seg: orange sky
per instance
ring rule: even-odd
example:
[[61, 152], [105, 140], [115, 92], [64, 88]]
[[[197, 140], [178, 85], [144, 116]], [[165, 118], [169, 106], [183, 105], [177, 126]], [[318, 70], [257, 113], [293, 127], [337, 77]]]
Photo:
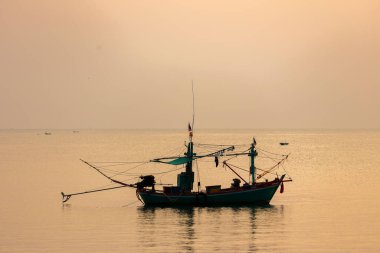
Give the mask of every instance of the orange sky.
[[352, 1], [346, 0], [314, 1], [302, 0], [286, 1], [256, 0], [244, 1], [141, 1], [111, 0], [35, 1], [0, 0], [0, 128], [185, 128], [191, 117], [191, 79], [195, 81], [197, 128], [380, 128], [380, 29], [380, 1]]

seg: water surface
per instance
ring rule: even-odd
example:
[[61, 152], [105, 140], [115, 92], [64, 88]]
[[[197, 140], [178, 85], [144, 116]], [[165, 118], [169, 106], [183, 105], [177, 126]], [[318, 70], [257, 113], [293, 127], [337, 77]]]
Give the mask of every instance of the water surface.
[[[239, 252], [380, 252], [380, 243], [378, 237], [380, 230], [380, 189], [378, 181], [380, 174], [378, 167], [380, 160], [380, 131], [268, 131], [260, 130], [214, 131], [210, 130], [197, 132], [194, 141], [200, 143], [249, 144], [254, 134], [260, 148], [278, 153], [292, 153], [285, 167], [294, 181], [285, 185], [285, 191], [282, 195], [277, 192], [269, 207], [240, 207], [148, 208], [137, 202], [134, 189], [123, 189], [74, 197], [66, 205], [61, 203], [60, 191], [75, 192], [108, 185], [109, 181], [79, 161], [79, 157], [89, 161], [144, 161], [156, 156], [165, 155], [184, 147], [183, 143], [186, 139], [186, 131], [152, 131], [112, 130], [96, 131], [84, 130], [77, 133], [70, 131], [52, 131], [52, 135], [45, 135], [40, 130], [20, 131], [0, 131], [0, 167], [2, 200], [0, 208], [0, 252], [210, 252], [214, 251]], [[202, 185], [219, 183], [227, 187], [235, 176], [221, 167], [215, 168], [211, 162], [198, 162]], [[175, 182], [176, 173], [157, 176], [158, 182]], [[159, 167], [147, 165], [133, 170], [137, 175], [143, 171], [160, 171]], [[289, 141], [289, 146], [280, 146], [279, 141]], [[248, 162], [239, 165], [248, 167]]]

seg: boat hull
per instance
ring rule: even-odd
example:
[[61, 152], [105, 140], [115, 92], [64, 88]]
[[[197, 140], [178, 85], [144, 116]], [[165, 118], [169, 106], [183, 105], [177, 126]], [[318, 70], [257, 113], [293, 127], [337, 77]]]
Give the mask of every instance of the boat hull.
[[265, 205], [269, 204], [281, 183], [281, 181], [269, 186], [257, 188], [245, 189], [234, 191], [224, 192], [212, 194], [200, 193], [195, 193], [184, 195], [166, 195], [162, 192], [138, 191], [138, 194], [145, 205], [160, 206], [212, 206], [235, 205]]

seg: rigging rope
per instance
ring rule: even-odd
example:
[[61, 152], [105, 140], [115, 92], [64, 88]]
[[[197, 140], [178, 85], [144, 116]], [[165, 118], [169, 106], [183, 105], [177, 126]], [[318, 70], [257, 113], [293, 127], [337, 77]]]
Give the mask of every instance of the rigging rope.
[[256, 149], [261, 151], [267, 153], [274, 155], [285, 157], [286, 155], [274, 153], [261, 149], [257, 147], [256, 148]]
[[[138, 173], [127, 173], [127, 172], [152, 162], [146, 161], [144, 162], [94, 162], [92, 163], [105, 164], [98, 167], [97, 168], [112, 174], [109, 178], [113, 178], [120, 175], [125, 176], [137, 176], [129, 179], [125, 180], [128, 181], [138, 178], [142, 174]], [[284, 170], [286, 174], [288, 174], [284, 167], [282, 163], [287, 159], [287, 155], [278, 154], [264, 150], [260, 148], [255, 148], [261, 151], [261, 155], [258, 156], [266, 159], [270, 159], [277, 164], [273, 166], [266, 170], [258, 168], [255, 169], [265, 172], [260, 175], [258, 175], [258, 179], [269, 173], [275, 175], [277, 175], [271, 172], [274, 168], [281, 166]], [[219, 144], [194, 144], [199, 148], [208, 152], [217, 150], [221, 147], [229, 146], [231, 145]], [[135, 164], [138, 163], [137, 165], [122, 171], [112, 170], [107, 167], [119, 166], [129, 164]], [[162, 175], [176, 171], [182, 169], [181, 167], [175, 169], [161, 172], [153, 173], [148, 173], [154, 175]], [[172, 149], [170, 153], [176, 152], [178, 154], [179, 158], [186, 149], [186, 147], [178, 150], [178, 148]], [[200, 177], [198, 163], [195, 159], [198, 179], [198, 183], [200, 183]], [[239, 155], [229, 154], [232, 157], [223, 161], [226, 162], [232, 159], [239, 157]], [[241, 151], [237, 151], [235, 148], [235, 152], [239, 152], [240, 155], [250, 150], [250, 147]], [[250, 171], [232, 164], [229, 164], [232, 166], [243, 171], [249, 172]], [[249, 146], [248, 144], [232, 145], [240, 148]], [[277, 157], [272, 157], [267, 154], [269, 154], [277, 156], [286, 157], [286, 158], [281, 159]], [[203, 162], [214, 162], [212, 161], [200, 161]], [[114, 182], [107, 185], [111, 185], [115, 183]], [[219, 156], [216, 153], [215, 156]], [[97, 187], [93, 189], [101, 188]]]
[[[121, 164], [112, 164], [108, 165], [96, 166], [99, 168], [104, 168], [117, 166], [126, 165], [123, 163], [119, 163]], [[146, 161], [145, 163], [147, 163]]]
[[194, 143], [195, 146], [207, 146], [216, 147], [231, 146], [239, 147], [244, 146], [250, 146], [250, 144], [206, 144], [198, 143]]
[[89, 163], [111, 163], [126, 164], [139, 163], [143, 163], [148, 161], [120, 161], [116, 162], [108, 161], [103, 161], [99, 162], [95, 161], [89, 161]]
[[230, 163], [228, 164], [233, 167], [234, 167], [243, 171], [250, 172], [250, 171], [237, 166]]
[[287, 176], [291, 179], [292, 178], [288, 172], [287, 172], [285, 168], [284, 163], [283, 163], [281, 164], [280, 164], [282, 168], [285, 172]]
[[269, 173], [275, 168], [280, 166], [280, 164], [282, 164], [288, 157], [288, 155], [272, 167], [265, 172], [260, 175], [257, 176], [257, 179], [259, 179], [265, 175]]
[[279, 161], [283, 159], [274, 158], [269, 156], [265, 154], [262, 155], [258, 155], [258, 157], [259, 157], [272, 160], [272, 161], [277, 163]]
[[121, 172], [115, 174], [110, 177], [114, 177], [122, 174], [136, 168], [146, 164], [150, 162], [146, 162], [144, 163], [143, 163], [128, 169]]

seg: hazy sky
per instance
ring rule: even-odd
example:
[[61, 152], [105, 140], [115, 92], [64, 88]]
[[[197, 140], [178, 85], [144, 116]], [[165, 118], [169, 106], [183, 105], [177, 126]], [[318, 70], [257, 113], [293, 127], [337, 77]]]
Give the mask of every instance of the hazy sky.
[[196, 107], [196, 127], [201, 128], [380, 128], [380, 1], [351, 0], [277, 0], [192, 1], [140, 0], [90, 0], [34, 1], [0, 0], [0, 128], [185, 128], [192, 116], [191, 79], [195, 81]]

